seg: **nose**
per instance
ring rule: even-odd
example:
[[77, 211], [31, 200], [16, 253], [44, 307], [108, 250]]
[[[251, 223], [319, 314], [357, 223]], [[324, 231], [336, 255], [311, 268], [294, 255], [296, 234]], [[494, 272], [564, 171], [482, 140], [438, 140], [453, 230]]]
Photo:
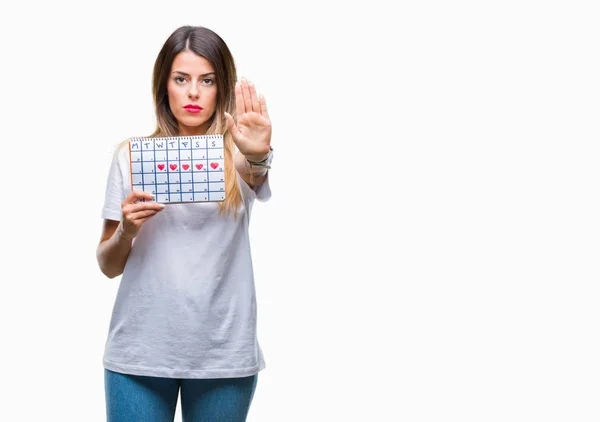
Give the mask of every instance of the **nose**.
[[191, 99], [198, 99], [199, 97], [199, 91], [195, 82], [193, 82], [190, 84], [191, 86], [188, 92], [188, 97]]

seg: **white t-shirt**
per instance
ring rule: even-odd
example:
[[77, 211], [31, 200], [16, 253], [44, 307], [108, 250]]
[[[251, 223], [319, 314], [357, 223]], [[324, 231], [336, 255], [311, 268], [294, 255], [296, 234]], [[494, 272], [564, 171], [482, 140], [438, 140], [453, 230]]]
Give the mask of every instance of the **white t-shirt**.
[[[236, 171], [244, 203], [238, 210], [238, 219], [234, 220], [233, 215], [218, 216], [219, 204], [214, 202], [204, 203], [168, 204], [164, 209], [144, 223], [135, 239], [122, 276], [112, 314], [102, 365], [109, 370], [128, 374], [174, 378], [226, 378], [251, 376], [266, 367], [257, 336], [257, 314], [254, 279], [248, 230], [253, 200], [267, 201], [271, 195], [268, 177], [255, 193]], [[131, 191], [129, 155], [126, 145], [116, 150], [109, 172], [102, 218], [119, 221], [122, 217], [121, 203]]]

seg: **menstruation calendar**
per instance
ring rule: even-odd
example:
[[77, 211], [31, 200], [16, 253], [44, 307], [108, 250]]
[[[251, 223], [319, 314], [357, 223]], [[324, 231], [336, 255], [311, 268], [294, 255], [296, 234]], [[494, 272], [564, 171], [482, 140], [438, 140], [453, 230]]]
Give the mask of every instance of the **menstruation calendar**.
[[131, 182], [132, 190], [142, 191], [152, 193], [156, 202], [165, 203], [198, 202], [217, 202], [225, 200], [225, 181], [223, 136], [218, 133], [209, 135], [164, 137], [145, 137], [131, 138], [129, 142], [129, 150], [131, 166]]

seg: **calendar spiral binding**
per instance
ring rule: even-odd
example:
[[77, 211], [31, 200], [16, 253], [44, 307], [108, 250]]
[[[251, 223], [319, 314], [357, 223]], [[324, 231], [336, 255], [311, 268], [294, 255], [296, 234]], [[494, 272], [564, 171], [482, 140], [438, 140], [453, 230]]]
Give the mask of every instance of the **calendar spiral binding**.
[[190, 140], [197, 139], [216, 139], [223, 138], [223, 134], [206, 134], [204, 135], [178, 136], [162, 137], [136, 137], [130, 138], [130, 141], [133, 142], [148, 140], [156, 140], [175, 141], [181, 139], [186, 139]]

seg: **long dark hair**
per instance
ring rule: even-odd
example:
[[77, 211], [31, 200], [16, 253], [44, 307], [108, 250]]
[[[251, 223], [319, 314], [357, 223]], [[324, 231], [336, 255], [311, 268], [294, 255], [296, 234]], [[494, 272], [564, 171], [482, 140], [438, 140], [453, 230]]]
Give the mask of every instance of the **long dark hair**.
[[224, 139], [226, 195], [226, 200], [220, 203], [220, 214], [224, 212], [234, 212], [243, 203], [237, 180], [237, 176], [233, 159], [235, 145], [224, 116], [225, 110], [237, 121], [235, 102], [235, 85], [237, 78], [235, 63], [231, 52], [221, 37], [211, 30], [203, 27], [193, 26], [182, 26], [173, 32], [165, 42], [155, 61], [153, 75], [152, 90], [155, 107], [157, 126], [152, 136], [178, 136], [179, 132], [178, 123], [170, 108], [167, 93], [167, 84], [175, 57], [182, 51], [190, 51], [208, 60], [211, 64], [215, 72], [217, 91], [217, 99], [216, 110], [210, 121], [206, 134], [223, 134]]

